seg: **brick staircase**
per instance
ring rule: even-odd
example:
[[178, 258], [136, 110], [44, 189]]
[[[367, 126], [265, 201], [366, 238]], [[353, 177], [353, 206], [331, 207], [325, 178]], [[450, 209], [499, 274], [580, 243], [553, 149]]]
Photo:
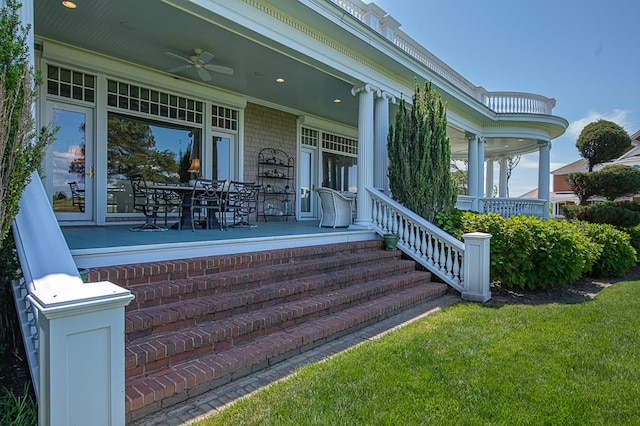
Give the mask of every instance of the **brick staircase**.
[[431, 273], [416, 270], [414, 261], [401, 259], [398, 253], [383, 250], [380, 241], [368, 241], [154, 263], [97, 268], [90, 271], [89, 281], [108, 280], [130, 289], [136, 298], [126, 309], [125, 324], [126, 409], [128, 422], [132, 421], [200, 394], [401, 312], [419, 303], [442, 296], [447, 290], [447, 285], [430, 282]]

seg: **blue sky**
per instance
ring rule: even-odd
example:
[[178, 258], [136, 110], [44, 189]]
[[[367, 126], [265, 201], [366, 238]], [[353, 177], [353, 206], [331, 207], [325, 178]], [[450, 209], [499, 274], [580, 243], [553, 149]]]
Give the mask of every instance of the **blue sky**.
[[[574, 143], [585, 125], [601, 117], [618, 123], [631, 135], [640, 129], [640, 68], [639, 64], [640, 32], [637, 28], [637, 21], [640, 16], [640, 2], [633, 0], [377, 0], [374, 2], [398, 21], [402, 30], [474, 84], [491, 91], [509, 91], [528, 92], [555, 98], [557, 103], [552, 113], [565, 119], [571, 124], [566, 133], [553, 141], [551, 153], [551, 170], [581, 158]], [[522, 158], [510, 181], [510, 194], [516, 197], [537, 187], [537, 153]]]

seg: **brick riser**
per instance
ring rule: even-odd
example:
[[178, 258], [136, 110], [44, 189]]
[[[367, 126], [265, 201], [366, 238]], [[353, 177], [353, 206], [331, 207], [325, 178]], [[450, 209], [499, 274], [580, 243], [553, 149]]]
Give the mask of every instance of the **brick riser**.
[[446, 285], [431, 283], [429, 272], [416, 271], [414, 262], [395, 258], [395, 253], [384, 251], [379, 241], [311, 247], [179, 261], [94, 269], [88, 278], [93, 281], [109, 279], [129, 288], [137, 297], [126, 310], [125, 325], [126, 401], [127, 421], [135, 420], [301, 353], [396, 314], [427, 300], [439, 297], [447, 291]]

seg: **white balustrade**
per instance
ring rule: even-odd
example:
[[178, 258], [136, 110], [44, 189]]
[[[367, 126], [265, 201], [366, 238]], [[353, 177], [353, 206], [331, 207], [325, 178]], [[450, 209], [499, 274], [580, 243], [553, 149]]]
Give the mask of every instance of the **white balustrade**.
[[[489, 286], [489, 278], [482, 268], [486, 268], [485, 264], [479, 264], [476, 259], [484, 260], [489, 258], [488, 234], [469, 235], [469, 242], [463, 243], [387, 196], [379, 190], [367, 188], [367, 192], [372, 199], [372, 228], [381, 235], [393, 233], [399, 236], [397, 247], [423, 266], [435, 274], [446, 283], [462, 293], [463, 298], [478, 301], [486, 301], [490, 297]], [[474, 287], [469, 289], [465, 281], [465, 271], [475, 277], [468, 283]], [[487, 251], [479, 254], [477, 249], [467, 251], [468, 243]], [[479, 239], [486, 240], [486, 244], [479, 246], [474, 242]], [[485, 277], [481, 283], [477, 277]]]
[[[516, 92], [487, 92], [481, 87], [475, 85], [462, 76], [401, 30], [398, 23], [392, 25], [391, 31], [382, 31], [378, 28], [374, 28], [406, 53], [425, 65], [436, 74], [473, 98], [479, 101], [497, 113], [544, 114], [552, 114], [552, 110], [555, 106], [555, 100], [540, 95]], [[368, 25], [366, 18], [368, 13], [380, 14], [379, 10], [368, 8], [366, 3], [360, 0], [333, 0], [331, 1], [359, 20]], [[384, 16], [376, 16], [379, 22], [390, 21]]]
[[483, 213], [493, 212], [502, 216], [507, 217], [520, 214], [525, 215], [539, 217], [544, 217], [544, 213], [548, 203], [544, 200], [523, 198], [481, 198], [480, 203], [481, 207], [480, 211]]

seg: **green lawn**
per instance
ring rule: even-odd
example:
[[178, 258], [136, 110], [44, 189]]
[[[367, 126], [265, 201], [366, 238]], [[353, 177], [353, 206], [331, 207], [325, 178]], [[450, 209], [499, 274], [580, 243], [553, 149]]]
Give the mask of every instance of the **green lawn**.
[[523, 425], [594, 424], [623, 425], [640, 424], [640, 281], [619, 282], [602, 291], [595, 300], [573, 305], [554, 304], [535, 306], [513, 305], [495, 308], [473, 304], [454, 305], [375, 341], [368, 342], [327, 361], [302, 368], [295, 375], [261, 390], [202, 422], [197, 425], [397, 425], [454, 424], [477, 425]]

